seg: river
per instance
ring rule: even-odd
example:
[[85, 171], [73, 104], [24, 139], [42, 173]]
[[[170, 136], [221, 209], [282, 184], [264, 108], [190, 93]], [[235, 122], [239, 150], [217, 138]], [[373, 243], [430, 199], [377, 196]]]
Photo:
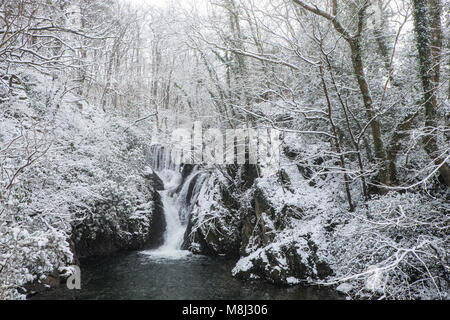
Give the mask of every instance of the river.
[[181, 257], [161, 257], [144, 251], [121, 254], [110, 257], [84, 260], [81, 267], [81, 290], [69, 290], [63, 287], [39, 294], [33, 299], [86, 299], [90, 300], [103, 299], [135, 299], [139, 300], [150, 299], [267, 299], [339, 299], [338, 295], [330, 290], [322, 288], [296, 286], [291, 288], [277, 286], [262, 282], [240, 282], [231, 276], [231, 270], [233, 263], [224, 259], [190, 255], [186, 253]]

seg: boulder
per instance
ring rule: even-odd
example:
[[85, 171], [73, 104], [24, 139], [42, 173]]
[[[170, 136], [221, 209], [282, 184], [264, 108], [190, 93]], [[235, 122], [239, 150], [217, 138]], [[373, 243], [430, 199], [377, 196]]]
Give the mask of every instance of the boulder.
[[143, 176], [155, 190], [164, 190], [164, 184], [160, 177], [157, 175], [151, 167], [147, 167], [143, 174]]
[[233, 275], [242, 280], [261, 279], [280, 285], [296, 284], [305, 279], [322, 279], [332, 274], [332, 270], [324, 261], [320, 261], [316, 253], [317, 246], [306, 236], [284, 243], [275, 242], [253, 252], [249, 255], [240, 259], [233, 270]]
[[89, 205], [88, 213], [79, 212], [79, 216], [84, 217], [73, 224], [71, 241], [73, 242], [74, 253], [77, 258], [84, 258], [94, 256], [102, 256], [125, 250], [137, 250], [145, 248], [153, 248], [162, 245], [164, 241], [165, 223], [163, 208], [159, 194], [152, 185], [159, 182], [157, 175], [146, 172], [141, 188], [146, 199], [138, 199], [138, 203], [130, 204], [132, 198], [127, 194], [113, 194], [103, 199], [94, 199]]

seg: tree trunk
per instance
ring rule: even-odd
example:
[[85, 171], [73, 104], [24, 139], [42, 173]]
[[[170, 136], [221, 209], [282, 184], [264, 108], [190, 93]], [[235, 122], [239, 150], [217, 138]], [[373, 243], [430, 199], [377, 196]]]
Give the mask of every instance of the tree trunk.
[[380, 124], [373, 109], [373, 102], [365, 75], [362, 57], [362, 51], [359, 36], [358, 38], [354, 38], [349, 41], [351, 50], [353, 70], [358, 83], [363, 100], [367, 120], [370, 124], [372, 134], [374, 153], [376, 159], [380, 166], [378, 177], [379, 182], [386, 185], [391, 185], [387, 174], [386, 165], [386, 155], [381, 135], [381, 128]]
[[439, 171], [443, 178], [447, 186], [450, 186], [450, 167], [439, 154], [438, 142], [437, 117], [437, 110], [438, 106], [437, 97], [437, 90], [439, 82], [440, 70], [440, 53], [442, 44], [441, 35], [441, 18], [440, 18], [442, 7], [440, 0], [413, 0], [413, 7], [414, 24], [416, 35], [416, 42], [418, 53], [419, 69], [423, 91], [423, 95], [425, 114], [425, 135], [423, 140], [424, 148], [427, 153], [436, 165], [439, 166]]

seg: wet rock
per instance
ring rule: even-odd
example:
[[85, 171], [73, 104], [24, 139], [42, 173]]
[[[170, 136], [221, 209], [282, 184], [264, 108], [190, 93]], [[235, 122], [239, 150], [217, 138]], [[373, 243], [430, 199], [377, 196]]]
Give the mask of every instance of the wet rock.
[[206, 185], [199, 197], [201, 197], [190, 216], [182, 248], [196, 253], [215, 256], [237, 257], [239, 253], [240, 238], [239, 236], [240, 214], [235, 208], [239, 207], [238, 203], [229, 192], [228, 187], [222, 182], [217, 181], [214, 177], [205, 180]]
[[116, 198], [117, 195], [112, 195], [103, 199], [95, 199], [89, 205], [87, 214], [81, 211], [77, 214], [83, 218], [73, 223], [71, 240], [73, 243], [74, 253], [77, 259], [95, 256], [102, 256], [125, 250], [137, 250], [145, 248], [152, 248], [160, 246], [164, 240], [164, 234], [166, 225], [160, 196], [153, 186], [156, 176], [145, 174], [146, 179], [141, 187], [141, 191], [146, 195], [146, 199], [140, 199], [141, 203], [137, 203], [127, 209], [126, 205], [130, 202], [130, 198]]
[[155, 205], [153, 213], [151, 216], [151, 222], [148, 235], [148, 238], [145, 246], [148, 248], [156, 248], [160, 246], [164, 243], [164, 235], [166, 228], [166, 223], [164, 215], [164, 210], [159, 193], [156, 192], [152, 195], [154, 196], [153, 200]]
[[284, 285], [298, 283], [293, 279], [302, 280], [309, 278], [314, 279], [322, 279], [332, 274], [332, 271], [328, 265], [317, 257], [315, 244], [305, 236], [305, 238], [301, 238], [285, 243], [274, 243], [259, 249], [247, 256], [242, 258], [233, 270], [233, 274], [238, 278], [242, 280], [263, 279], [276, 284]]
[[210, 179], [207, 184], [196, 205], [190, 218], [183, 247], [194, 252], [209, 255], [215, 255], [222, 254], [226, 255], [237, 254], [241, 257], [233, 271], [234, 275], [241, 280], [261, 279], [280, 285], [295, 284], [307, 279], [323, 279], [333, 273], [323, 255], [309, 233], [296, 233], [292, 231], [295, 227], [306, 215], [299, 202], [293, 201], [288, 202], [280, 201], [274, 192], [280, 191], [285, 197], [296, 196], [294, 188], [290, 182], [290, 177], [287, 171], [282, 170], [276, 174], [265, 180], [255, 179], [249, 188], [248, 180], [239, 179], [240, 173], [235, 175], [235, 179], [241, 183], [229, 184], [219, 179]]
[[155, 190], [164, 190], [164, 184], [160, 177], [149, 167], [148, 167], [144, 173], [143, 176]]
[[30, 283], [26, 284], [21, 288], [19, 288], [19, 292], [26, 295], [28, 298], [37, 294], [54, 289], [55, 288], [59, 288], [64, 279], [62, 278], [57, 270], [54, 271], [46, 275], [44, 279], [34, 281]]
[[230, 217], [225, 217], [225, 220], [231, 221], [227, 224], [224, 224], [217, 222], [211, 222], [206, 225], [198, 227], [195, 220], [190, 219], [186, 231], [182, 249], [189, 250], [194, 253], [212, 256], [223, 256], [231, 258], [239, 257], [239, 244], [240, 242], [236, 232], [230, 232], [230, 228], [236, 228], [236, 223], [237, 221]]

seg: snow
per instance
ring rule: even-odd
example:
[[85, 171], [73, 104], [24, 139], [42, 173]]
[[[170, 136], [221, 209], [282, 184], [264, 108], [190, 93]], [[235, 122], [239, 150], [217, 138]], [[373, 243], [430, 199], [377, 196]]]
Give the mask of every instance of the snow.
[[353, 286], [351, 284], [347, 283], [341, 283], [340, 285], [336, 287], [336, 290], [345, 294], [349, 293], [353, 288]]
[[287, 284], [292, 285], [299, 284], [300, 282], [300, 280], [294, 277], [290, 277], [286, 278], [286, 280]]
[[370, 276], [366, 278], [365, 285], [366, 289], [375, 292], [379, 291], [381, 289], [383, 277], [383, 272], [378, 267], [374, 266], [369, 266], [368, 271], [370, 271]]

